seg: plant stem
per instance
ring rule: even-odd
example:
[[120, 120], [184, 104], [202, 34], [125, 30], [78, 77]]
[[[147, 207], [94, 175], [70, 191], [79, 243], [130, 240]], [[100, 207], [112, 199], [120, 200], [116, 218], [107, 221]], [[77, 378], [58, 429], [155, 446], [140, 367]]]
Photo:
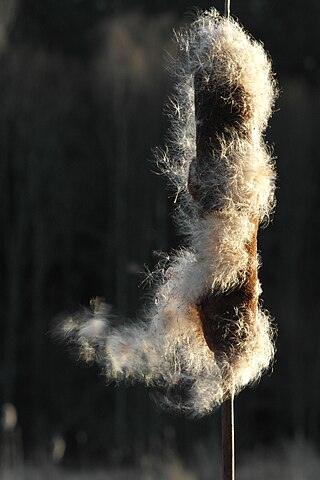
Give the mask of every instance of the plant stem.
[[224, 16], [225, 15], [229, 20], [230, 14], [230, 0], [225, 0]]
[[233, 393], [230, 398], [223, 403], [221, 412], [222, 418], [222, 448], [223, 470], [223, 480], [235, 480], [235, 466], [234, 443], [234, 398]]

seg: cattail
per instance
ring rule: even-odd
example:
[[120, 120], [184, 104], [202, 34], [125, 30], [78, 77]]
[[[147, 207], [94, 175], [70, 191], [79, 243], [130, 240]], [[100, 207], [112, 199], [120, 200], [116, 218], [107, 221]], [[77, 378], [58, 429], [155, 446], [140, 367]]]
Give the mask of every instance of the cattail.
[[199, 16], [189, 29], [176, 36], [181, 54], [174, 68], [177, 78], [176, 94], [173, 98], [171, 141], [167, 152], [161, 159], [162, 168], [176, 189], [178, 223], [187, 240], [187, 247], [176, 252], [157, 272], [158, 281], [152, 303], [142, 320], [130, 326], [117, 326], [110, 318], [109, 307], [100, 300], [92, 300], [92, 309], [72, 316], [61, 325], [60, 332], [68, 341], [79, 346], [81, 356], [88, 362], [97, 361], [110, 381], [140, 381], [160, 388], [162, 395], [157, 397], [163, 405], [196, 416], [204, 415], [249, 383], [257, 380], [273, 358], [272, 326], [268, 314], [259, 307], [260, 284], [258, 278], [257, 233], [258, 225], [267, 219], [274, 205], [274, 166], [263, 140], [263, 135], [274, 104], [276, 89], [269, 59], [261, 44], [253, 40], [234, 20], [221, 17], [214, 9]]

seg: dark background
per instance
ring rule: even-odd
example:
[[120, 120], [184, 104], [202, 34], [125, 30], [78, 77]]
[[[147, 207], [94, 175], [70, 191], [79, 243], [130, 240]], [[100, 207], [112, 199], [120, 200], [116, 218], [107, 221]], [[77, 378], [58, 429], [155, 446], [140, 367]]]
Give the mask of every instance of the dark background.
[[[122, 317], [137, 318], [147, 292], [140, 285], [145, 264], [152, 268], [157, 260], [154, 251], [170, 251], [182, 242], [176, 235], [172, 219], [173, 200], [163, 178], [154, 174], [152, 148], [164, 145], [168, 121], [163, 112], [167, 97], [172, 91], [172, 80], [166, 68], [168, 56], [176, 54], [171, 32], [195, 17], [194, 3], [189, 1], [28, 0], [2, 1], [0, 9], [0, 285], [0, 339], [0, 404], [11, 403], [16, 406], [26, 459], [50, 453], [53, 436], [60, 436], [66, 441], [65, 464], [135, 464], [145, 452], [160, 453], [169, 449], [188, 459], [195, 454], [195, 445], [206, 444], [213, 449], [220, 436], [220, 412], [199, 421], [170, 416], [156, 409], [146, 388], [106, 386], [99, 370], [76, 362], [66, 347], [54, 342], [48, 333], [53, 320], [60, 312], [73, 312], [96, 296], [103, 296]], [[255, 37], [262, 40], [273, 59], [281, 94], [266, 137], [278, 159], [277, 208], [271, 225], [258, 235], [263, 264], [260, 272], [263, 288], [264, 307], [270, 310], [278, 326], [277, 355], [273, 373], [264, 377], [256, 388], [244, 390], [236, 401], [236, 432], [238, 452], [299, 435], [319, 446], [320, 402], [319, 242], [320, 238], [320, 163], [318, 141], [320, 121], [320, 3], [314, 0], [272, 2], [268, 0], [232, 0], [232, 12]], [[208, 8], [212, 3], [198, 1], [197, 7]], [[216, 0], [213, 5], [222, 11], [224, 2]]]

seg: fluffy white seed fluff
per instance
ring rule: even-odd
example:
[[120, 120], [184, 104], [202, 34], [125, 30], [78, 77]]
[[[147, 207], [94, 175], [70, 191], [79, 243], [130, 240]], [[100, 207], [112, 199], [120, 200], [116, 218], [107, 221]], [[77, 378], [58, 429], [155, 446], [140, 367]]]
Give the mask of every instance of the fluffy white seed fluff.
[[[205, 340], [196, 304], [197, 300], [206, 293], [216, 291], [223, 293], [235, 287], [244, 280], [249, 258], [246, 246], [254, 234], [257, 222], [268, 216], [273, 205], [274, 187], [274, 169], [262, 137], [274, 104], [275, 88], [270, 62], [261, 44], [255, 41], [233, 20], [220, 17], [214, 9], [201, 15], [188, 29], [177, 36], [181, 56], [174, 69], [178, 79], [175, 96], [172, 100], [172, 128], [170, 145], [162, 160], [162, 167], [177, 190], [180, 229], [187, 236], [187, 247], [177, 252], [161, 269], [160, 279], [155, 287], [154, 298], [142, 320], [126, 326], [116, 326], [106, 305], [98, 300], [93, 301], [91, 310], [81, 312], [69, 318], [61, 328], [61, 334], [68, 341], [79, 346], [81, 356], [88, 362], [97, 361], [103, 368], [109, 381], [140, 381], [160, 388], [156, 398], [165, 406], [198, 416], [208, 413], [222, 402], [231, 388], [238, 392], [247, 384], [258, 379], [273, 357], [272, 329], [268, 315], [259, 308], [249, 327], [240, 310], [237, 314], [237, 329], [247, 331], [237, 357], [231, 364], [227, 356], [218, 360], [215, 352], [210, 350]], [[187, 188], [190, 165], [196, 153], [196, 132], [194, 98], [194, 75], [199, 71], [208, 75], [208, 80], [214, 84], [241, 85], [250, 113], [246, 136], [233, 132], [228, 142], [221, 136], [219, 152], [212, 152], [214, 163], [204, 182], [204, 193], [215, 187], [221, 193], [210, 214], [200, 215]], [[260, 294], [260, 285], [257, 280], [256, 293]]]
[[[262, 136], [273, 108], [276, 95], [276, 85], [272, 71], [271, 63], [262, 45], [250, 37], [234, 20], [222, 17], [214, 10], [203, 13], [189, 30], [177, 34], [177, 39], [180, 49], [180, 57], [174, 66], [174, 72], [178, 79], [176, 90], [170, 101], [172, 128], [170, 138], [172, 155], [165, 153], [160, 161], [164, 173], [168, 175], [180, 194], [186, 193], [190, 161], [196, 154], [196, 138], [194, 92], [194, 75], [200, 71], [209, 78], [207, 82], [234, 87], [241, 86], [246, 93], [245, 99], [251, 115], [247, 126], [250, 133], [249, 139], [241, 138], [235, 133], [227, 144], [221, 137], [221, 152], [204, 187], [210, 190], [216, 185], [225, 186], [224, 199], [226, 209], [245, 207], [249, 213], [262, 219], [268, 216], [272, 208], [274, 199], [274, 184], [275, 176], [273, 163], [267, 151]], [[180, 201], [191, 208], [189, 194]]]

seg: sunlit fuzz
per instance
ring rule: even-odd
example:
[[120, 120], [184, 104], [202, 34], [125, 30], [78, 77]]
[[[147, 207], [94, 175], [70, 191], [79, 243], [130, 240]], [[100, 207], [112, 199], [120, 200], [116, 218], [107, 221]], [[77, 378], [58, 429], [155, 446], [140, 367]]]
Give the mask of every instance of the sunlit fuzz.
[[261, 44], [253, 40], [235, 21], [221, 17], [214, 9], [199, 16], [189, 29], [176, 35], [181, 55], [175, 65], [177, 79], [176, 94], [172, 101], [172, 127], [168, 149], [158, 161], [176, 189], [178, 226], [186, 238], [186, 247], [178, 251], [154, 273], [156, 280], [153, 299], [140, 320], [126, 325], [117, 325], [108, 306], [98, 299], [92, 301], [91, 309], [71, 316], [60, 325], [60, 336], [79, 347], [80, 355], [87, 362], [95, 361], [101, 365], [108, 381], [139, 381], [156, 388], [156, 398], [166, 407], [196, 416], [207, 414], [234, 392], [239, 392], [245, 385], [258, 379], [263, 371], [269, 366], [274, 354], [273, 328], [267, 313], [262, 310], [259, 303], [261, 288], [258, 278], [257, 231], [259, 223], [268, 217], [274, 205], [274, 167], [263, 140], [263, 134], [274, 105], [276, 90], [270, 62]]

